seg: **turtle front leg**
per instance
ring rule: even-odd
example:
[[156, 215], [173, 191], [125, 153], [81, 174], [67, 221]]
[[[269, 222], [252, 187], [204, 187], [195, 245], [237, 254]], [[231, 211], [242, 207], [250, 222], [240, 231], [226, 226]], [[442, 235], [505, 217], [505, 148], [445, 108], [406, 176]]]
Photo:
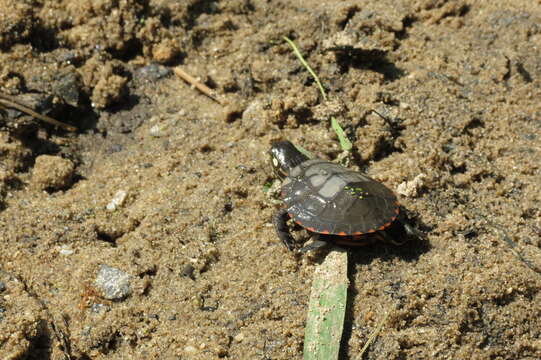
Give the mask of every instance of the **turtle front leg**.
[[424, 239], [424, 234], [416, 228], [409, 223], [404, 211], [401, 211], [397, 219], [397, 220], [403, 227], [407, 235], [407, 236], [419, 239]]
[[280, 209], [273, 217], [273, 222], [276, 232], [278, 236], [282, 242], [287, 248], [290, 252], [294, 249], [294, 240], [290, 233], [287, 223], [289, 219], [289, 215], [286, 209]]

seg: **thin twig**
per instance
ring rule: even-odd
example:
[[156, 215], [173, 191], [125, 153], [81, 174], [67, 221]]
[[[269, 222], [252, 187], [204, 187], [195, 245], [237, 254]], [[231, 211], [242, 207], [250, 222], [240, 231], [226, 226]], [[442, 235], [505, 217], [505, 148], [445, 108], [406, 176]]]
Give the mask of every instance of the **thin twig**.
[[18, 103], [10, 96], [4, 94], [0, 94], [0, 106], [12, 108], [16, 109], [20, 111], [52, 125], [60, 127], [70, 131], [74, 132], [78, 130], [76, 127], [69, 125], [54, 119], [46, 115], [40, 114], [26, 106]]
[[326, 93], [324, 88], [317, 75], [312, 69], [303, 57], [295, 43], [287, 37], [284, 36], [283, 38], [292, 48], [294, 52], [301, 62], [313, 77], [317, 84], [324, 100], [326, 101], [327, 99]]
[[363, 348], [361, 350], [359, 359], [360, 357], [361, 359], [364, 353], [368, 348], [377, 336], [385, 323], [391, 312], [391, 310], [389, 310], [386, 314], [384, 318], [381, 320], [376, 329], [372, 332]]
[[204, 94], [221, 105], [223, 105], [223, 101], [217, 97], [214, 91], [187, 73], [179, 67], [175, 67], [174, 70], [175, 74], [182, 79], [191, 85], [195, 87]]
[[532, 262], [527, 259], [517, 250], [517, 246], [509, 236], [504, 228], [498, 224], [491, 221], [485, 216], [479, 212], [475, 210], [472, 211], [487, 222], [486, 223], [495, 229], [500, 232], [501, 238], [505, 243], [513, 255], [526, 266], [531, 270], [538, 274], [541, 274], [540, 270]]

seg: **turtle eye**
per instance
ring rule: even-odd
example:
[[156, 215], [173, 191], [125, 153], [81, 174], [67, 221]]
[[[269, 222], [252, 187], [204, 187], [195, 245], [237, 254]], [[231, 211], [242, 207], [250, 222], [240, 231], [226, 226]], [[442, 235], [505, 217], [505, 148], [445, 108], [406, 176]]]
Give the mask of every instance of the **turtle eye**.
[[273, 170], [273, 171], [278, 178], [283, 179], [288, 176], [287, 175], [280, 162], [276, 157], [271, 154], [270, 158]]

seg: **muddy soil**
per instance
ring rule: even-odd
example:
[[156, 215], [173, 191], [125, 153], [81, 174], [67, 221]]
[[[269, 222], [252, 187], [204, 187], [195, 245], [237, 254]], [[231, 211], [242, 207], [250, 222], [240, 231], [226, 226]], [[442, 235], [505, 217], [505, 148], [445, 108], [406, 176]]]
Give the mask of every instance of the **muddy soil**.
[[[273, 140], [289, 139], [316, 155], [333, 161], [345, 158], [328, 120], [335, 115], [355, 146], [348, 166], [363, 171], [396, 191], [412, 222], [427, 238], [399, 246], [381, 243], [349, 250], [349, 298], [341, 358], [357, 359], [364, 343], [388, 311], [390, 316], [363, 359], [541, 359], [541, 60], [541, 2], [528, 0], [480, 1], [467, 0], [363, 1], [39, 0], [0, 0], [0, 93], [79, 129], [73, 132], [44, 123], [0, 102], [0, 359], [301, 359], [305, 321], [312, 276], [328, 249], [297, 257], [283, 247], [271, 226], [272, 214], [280, 207], [265, 189], [274, 181], [266, 154]], [[322, 98], [316, 84], [282, 38], [292, 38], [327, 88], [328, 100]], [[224, 101], [221, 105], [180, 80], [172, 71], [177, 65], [209, 87]], [[108, 274], [123, 286], [109, 289], [101, 282]], [[295, 228], [294, 235], [300, 243], [308, 238], [305, 232]]]

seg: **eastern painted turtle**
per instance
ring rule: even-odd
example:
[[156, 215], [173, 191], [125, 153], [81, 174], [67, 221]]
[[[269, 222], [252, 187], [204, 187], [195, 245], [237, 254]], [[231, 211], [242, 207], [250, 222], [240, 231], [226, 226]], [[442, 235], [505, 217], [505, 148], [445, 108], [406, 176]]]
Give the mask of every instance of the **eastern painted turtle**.
[[394, 193], [381, 183], [361, 173], [353, 171], [342, 166], [322, 159], [310, 159], [302, 153], [289, 141], [273, 142], [270, 153], [275, 174], [282, 179], [281, 196], [285, 206], [275, 214], [273, 220], [278, 236], [290, 251], [294, 242], [286, 222], [291, 218], [297, 223], [312, 233], [328, 235], [324, 238], [343, 245], [359, 245], [372, 235], [397, 243], [385, 232], [394, 223], [399, 222], [409, 235], [416, 234], [416, 230], [401, 221], [400, 206]]

